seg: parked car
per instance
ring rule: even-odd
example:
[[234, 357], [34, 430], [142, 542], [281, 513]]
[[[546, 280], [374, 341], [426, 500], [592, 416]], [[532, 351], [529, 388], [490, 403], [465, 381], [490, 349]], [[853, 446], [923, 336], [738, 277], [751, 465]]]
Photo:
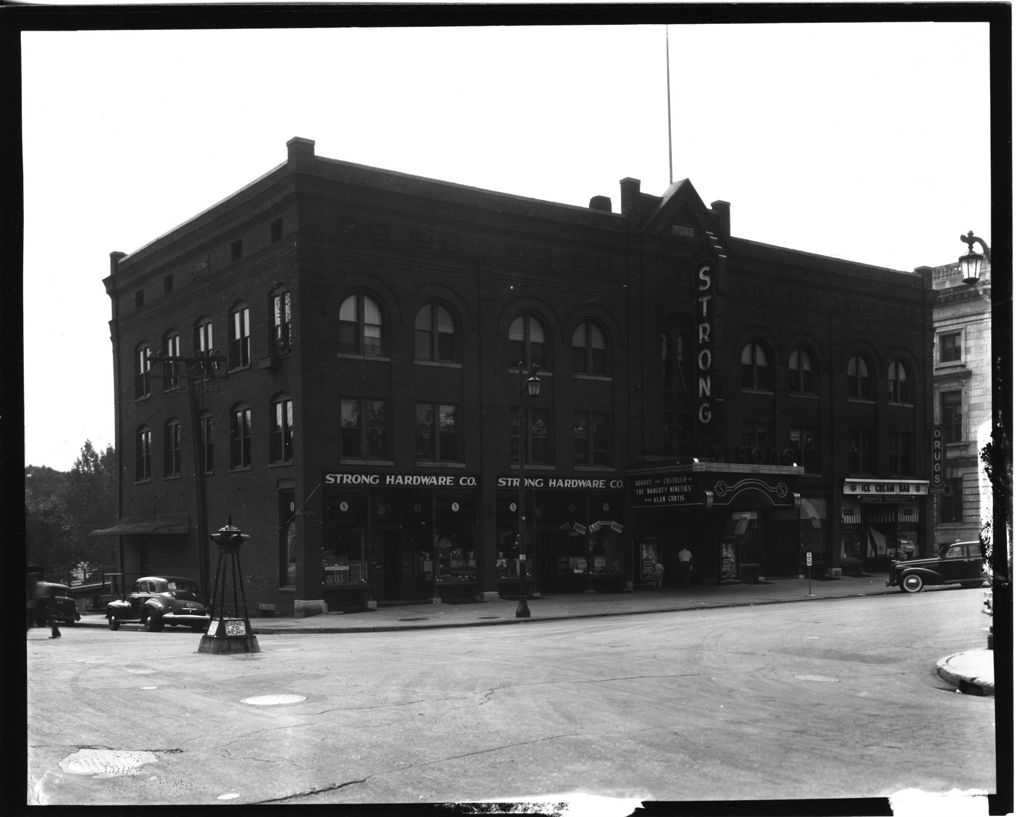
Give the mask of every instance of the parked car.
[[977, 587], [982, 585], [988, 576], [979, 541], [962, 541], [942, 546], [937, 557], [906, 560], [894, 560], [890, 565], [890, 576], [886, 586], [899, 586], [902, 592], [913, 593], [918, 592], [928, 585], [960, 584], [964, 587]]
[[148, 631], [154, 632], [162, 630], [165, 625], [190, 627], [194, 633], [208, 629], [211, 619], [209, 605], [200, 597], [197, 583], [190, 578], [171, 576], [145, 576], [136, 581], [131, 592], [124, 599], [112, 601], [106, 606], [106, 616], [111, 630], [117, 630], [124, 622], [139, 622]]
[[39, 581], [38, 586], [39, 598], [44, 604], [37, 604], [34, 610], [34, 619], [33, 623], [37, 626], [44, 626], [48, 623], [47, 616], [52, 616], [58, 623], [73, 624], [81, 619], [76, 603], [70, 595], [70, 588], [65, 584], [43, 581]]

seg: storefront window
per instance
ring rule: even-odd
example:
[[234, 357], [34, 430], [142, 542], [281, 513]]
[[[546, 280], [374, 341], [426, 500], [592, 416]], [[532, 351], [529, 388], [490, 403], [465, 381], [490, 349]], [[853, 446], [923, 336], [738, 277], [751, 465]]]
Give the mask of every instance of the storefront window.
[[864, 556], [861, 532], [861, 518], [859, 505], [843, 501], [841, 511], [840, 548], [841, 562], [856, 561], [863, 560]]
[[800, 498], [800, 534], [801, 551], [806, 552], [811, 552], [820, 556], [825, 553], [824, 531], [827, 511], [827, 501], [822, 498]]

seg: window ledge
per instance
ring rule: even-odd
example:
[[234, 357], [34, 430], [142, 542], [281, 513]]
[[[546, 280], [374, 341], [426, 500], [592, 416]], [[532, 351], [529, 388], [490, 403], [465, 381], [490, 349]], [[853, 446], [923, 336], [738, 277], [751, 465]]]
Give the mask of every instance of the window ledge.
[[162, 477], [164, 481], [168, 481], [181, 480], [183, 476], [179, 473], [177, 474], [169, 474]]
[[420, 360], [414, 360], [414, 365], [430, 367], [457, 369], [462, 369], [464, 365], [460, 362], [448, 361]]
[[390, 356], [340, 352], [337, 353], [337, 358], [341, 359], [360, 360], [384, 362], [391, 362]]
[[874, 405], [877, 403], [876, 399], [870, 398], [848, 397], [848, 402], [857, 404], [868, 405]]
[[820, 394], [816, 393], [806, 392], [794, 392], [790, 391], [788, 395], [792, 398], [810, 400], [820, 400]]
[[289, 459], [287, 460], [275, 461], [268, 463], [268, 468], [279, 468], [294, 467], [294, 459]]
[[775, 396], [775, 391], [766, 389], [745, 387], [740, 389], [743, 393], [770, 396]]
[[606, 382], [610, 383], [613, 382], [613, 377], [606, 375], [596, 374], [585, 372], [574, 372], [572, 376], [574, 379], [595, 381], [600, 382]]
[[342, 457], [338, 459], [339, 464], [352, 465], [368, 465], [386, 467], [393, 467], [395, 464], [393, 460], [370, 459], [346, 457]]
[[253, 469], [251, 465], [244, 466], [236, 466], [230, 467], [228, 473], [234, 473], [251, 472]]
[[445, 461], [423, 460], [416, 459], [415, 464], [417, 467], [428, 468], [441, 468], [464, 469], [468, 466], [463, 462], [455, 461]]

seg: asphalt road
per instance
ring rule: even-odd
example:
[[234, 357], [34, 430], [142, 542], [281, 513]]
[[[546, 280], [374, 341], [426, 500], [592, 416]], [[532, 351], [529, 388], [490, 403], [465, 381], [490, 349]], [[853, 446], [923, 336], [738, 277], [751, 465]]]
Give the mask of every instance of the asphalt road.
[[636, 799], [691, 800], [886, 797], [910, 787], [927, 791], [994, 790], [994, 699], [957, 694], [935, 674], [936, 660], [984, 641], [988, 620], [980, 614], [982, 591], [954, 589], [919, 594], [566, 621], [539, 621], [520, 626], [330, 635], [261, 635], [258, 655], [199, 655], [199, 635], [67, 627], [61, 640], [50, 640], [43, 628], [28, 632], [28, 803], [41, 805], [444, 802], [498, 800], [579, 792]]

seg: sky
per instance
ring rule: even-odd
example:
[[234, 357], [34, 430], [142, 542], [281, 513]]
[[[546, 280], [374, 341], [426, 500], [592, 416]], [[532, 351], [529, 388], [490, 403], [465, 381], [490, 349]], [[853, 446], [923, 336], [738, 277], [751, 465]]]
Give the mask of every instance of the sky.
[[[731, 201], [732, 233], [744, 238], [901, 270], [953, 262], [965, 249], [958, 236], [970, 230], [989, 240], [988, 28], [982, 23], [672, 25], [662, 25], [368, 29], [24, 32], [23, 37], [25, 463], [69, 470], [87, 438], [99, 449], [114, 441], [113, 368], [109, 335], [110, 303], [103, 286], [111, 251], [133, 252], [284, 162], [287, 141], [295, 135], [315, 140], [317, 155], [534, 198], [586, 207], [592, 195], [609, 196], [617, 213], [621, 178], [637, 178], [646, 193], [661, 195], [673, 180], [689, 178], [704, 202]], [[966, 111], [977, 117], [971, 128], [960, 125]], [[673, 178], [669, 175], [669, 95]]]

